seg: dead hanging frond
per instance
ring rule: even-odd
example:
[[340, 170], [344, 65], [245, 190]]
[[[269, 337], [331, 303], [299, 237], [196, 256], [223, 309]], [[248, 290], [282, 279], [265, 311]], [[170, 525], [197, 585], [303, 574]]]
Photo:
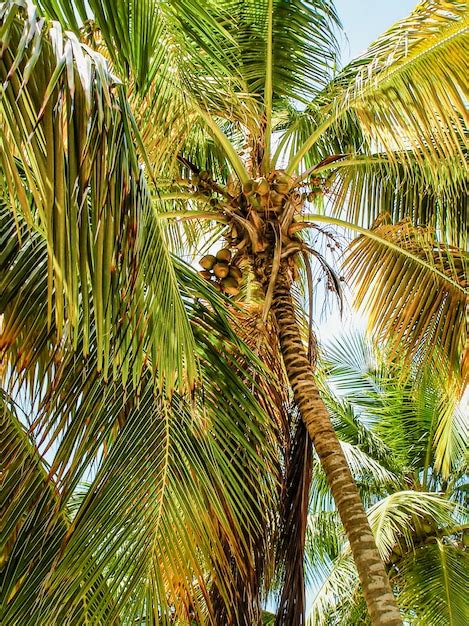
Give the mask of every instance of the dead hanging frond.
[[363, 308], [369, 316], [369, 325], [378, 337], [390, 336], [392, 352], [405, 352], [408, 362], [415, 359], [422, 363], [431, 358], [438, 358], [442, 363], [447, 363], [458, 376], [467, 377], [467, 333], [466, 316], [467, 294], [467, 255], [460, 249], [443, 245], [435, 239], [434, 231], [428, 228], [412, 226], [407, 220], [394, 224], [387, 224], [382, 218], [371, 231], [369, 236], [361, 236], [355, 239], [348, 248], [344, 263], [348, 276], [355, 285], [355, 305]]
[[280, 626], [287, 624], [291, 626], [302, 626], [305, 622], [305, 573], [304, 568], [306, 529], [307, 525], [309, 505], [309, 494], [312, 476], [312, 443], [303, 421], [298, 416], [292, 417], [293, 426], [292, 440], [285, 461], [285, 486], [281, 503], [280, 516], [280, 535], [276, 562], [277, 570], [281, 572], [282, 591], [277, 611], [275, 625]]
[[270, 374], [266, 377], [261, 377], [258, 381], [263, 393], [259, 400], [269, 412], [273, 412], [283, 439], [288, 431], [288, 408], [290, 404], [289, 387], [281, 355], [279, 349], [277, 336], [271, 315], [264, 323], [263, 316], [263, 303], [241, 304], [234, 310], [234, 314], [239, 323], [236, 330], [242, 340], [247, 344], [250, 349], [254, 350], [262, 363]]

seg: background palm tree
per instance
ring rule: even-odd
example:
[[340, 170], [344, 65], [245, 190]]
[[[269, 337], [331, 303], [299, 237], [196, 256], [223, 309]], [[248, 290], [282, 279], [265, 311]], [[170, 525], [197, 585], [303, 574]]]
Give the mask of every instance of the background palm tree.
[[[98, 385], [112, 379], [115, 410], [120, 410], [133, 389], [140, 407], [144, 377], [151, 373], [151, 391], [163, 401], [193, 391], [195, 382], [216, 377], [201, 370], [197, 334], [188, 308], [191, 297], [219, 303], [213, 289], [198, 282], [183, 294], [157, 218], [181, 217], [188, 227], [169, 231], [172, 243], [194, 242], [209, 232], [197, 222], [208, 218], [213, 237], [223, 237], [228, 248], [217, 274], [217, 288], [233, 294], [256, 283], [265, 301], [255, 332], [262, 337], [271, 317], [300, 414], [323, 464], [348, 534], [373, 623], [400, 623], [386, 575], [346, 460], [332, 427], [296, 319], [292, 290], [302, 266], [308, 278], [311, 258], [325, 269], [331, 289], [339, 291], [339, 282], [320, 250], [308, 241], [308, 231], [322, 222], [350, 227], [364, 236], [353, 244], [347, 266], [359, 284], [358, 299], [369, 298], [376, 330], [394, 335], [395, 346], [424, 361], [438, 358], [459, 379], [464, 345], [462, 256], [457, 249], [464, 237], [465, 146], [463, 82], [466, 11], [459, 3], [428, 3], [371, 47], [369, 53], [332, 79], [337, 19], [329, 2], [208, 3], [106, 2], [88, 2], [42, 2], [44, 9], [90, 45], [85, 49], [73, 34], [63, 34], [57, 23], [51, 30], [30, 7], [27, 16], [20, 1], [3, 4], [2, 63], [3, 165], [8, 211], [5, 233], [13, 233], [12, 217], [40, 236], [47, 257], [33, 269], [46, 281], [45, 291], [33, 293], [43, 316], [19, 302], [13, 289], [5, 301], [7, 364], [24, 368], [44, 410], [42, 425], [51, 440], [61, 441], [50, 475], [69, 473], [68, 499], [87, 467], [114, 442], [98, 438], [90, 453], [80, 446], [90, 414], [83, 399], [90, 371], [100, 373]], [[241, 545], [248, 529], [241, 527], [236, 544], [231, 530], [236, 514], [225, 510], [229, 497], [212, 493], [198, 504], [219, 496], [225, 524], [218, 528], [217, 516], [202, 546], [219, 545], [218, 560], [226, 566], [195, 564], [188, 539], [180, 540], [189, 552], [181, 557], [192, 566], [191, 575], [121, 574], [112, 590], [121, 592], [113, 616], [131, 599], [149, 604], [148, 589], [156, 590], [160, 605], [174, 606], [176, 612], [208, 620], [204, 572], [214, 570], [218, 600], [229, 607], [230, 595], [221, 578], [242, 580], [254, 546]], [[108, 527], [78, 559], [80, 541], [75, 520], [65, 536], [67, 563], [45, 587], [58, 593], [49, 610], [103, 607], [109, 561], [90, 558], [110, 535], [130, 539]], [[102, 515], [92, 490], [81, 511], [83, 538], [90, 536], [87, 515]], [[302, 606], [287, 596], [279, 620], [302, 620]], [[244, 405], [249, 368], [240, 366], [238, 407]], [[86, 572], [64, 585], [59, 575], [78, 563]], [[255, 561], [248, 568], [253, 588], [259, 587], [263, 566]], [[6, 285], [27, 266], [8, 260]], [[6, 600], [18, 599], [14, 612], [24, 606], [17, 593], [25, 580], [19, 579]], [[113, 432], [95, 424], [97, 435], [124, 435], [122, 419]], [[95, 48], [109, 58], [113, 71], [126, 82], [119, 86]], [[167, 485], [169, 445], [165, 447], [161, 485]], [[162, 505], [157, 486], [156, 529], [160, 530]], [[64, 366], [63, 388], [55, 378], [57, 361]], [[77, 352], [93, 358], [76, 371]], [[269, 495], [269, 480], [249, 492]], [[118, 544], [132, 562], [131, 543]], [[210, 357], [215, 359], [221, 341], [215, 337]], [[90, 402], [103, 394], [90, 386]], [[98, 486], [114, 484], [103, 473]], [[258, 447], [239, 442], [239, 452]], [[301, 523], [297, 534], [300, 546], [305, 537]], [[189, 211], [175, 211], [181, 202], [189, 205]], [[267, 540], [254, 532], [255, 546]], [[68, 419], [80, 414], [81, 428]], [[29, 251], [23, 251], [24, 262], [33, 263]], [[76, 594], [69, 607], [63, 594]], [[53, 393], [42, 396], [45, 380]], [[153, 621], [162, 618], [153, 604]], [[146, 165], [146, 176], [138, 165], [139, 157]], [[124, 494], [110, 491], [120, 504]], [[112, 511], [106, 497], [102, 513]], [[375, 221], [385, 208], [391, 215]], [[376, 274], [367, 271], [379, 259]]]
[[[328, 346], [324, 373], [329, 384], [324, 390], [326, 401], [361, 495], [368, 508], [368, 514], [380, 552], [385, 562], [407, 624], [466, 624], [468, 616], [464, 594], [465, 576], [469, 565], [465, 537], [468, 531], [467, 502], [467, 423], [450, 382], [434, 370], [428, 369], [417, 377], [415, 369], [406, 380], [402, 378], [400, 362], [390, 363], [386, 350], [378, 350], [359, 334], [340, 337]], [[318, 590], [309, 619], [311, 624], [367, 624], [368, 620], [348, 545], [321, 468], [315, 463], [312, 484], [312, 501], [307, 534], [308, 569]]]

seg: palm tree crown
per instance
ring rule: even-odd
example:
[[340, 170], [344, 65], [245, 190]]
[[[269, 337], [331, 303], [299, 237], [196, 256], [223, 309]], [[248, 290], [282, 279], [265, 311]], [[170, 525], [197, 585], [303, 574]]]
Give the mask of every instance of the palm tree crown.
[[[328, 256], [315, 244], [312, 232], [332, 240], [324, 224], [347, 228], [358, 235], [345, 254], [346, 277], [355, 284], [356, 302], [367, 306], [375, 334], [391, 339], [391, 359], [398, 353], [403, 372], [416, 365], [440, 367], [458, 395], [467, 377], [464, 250], [466, 231], [467, 152], [465, 76], [468, 14], [464, 2], [428, 0], [378, 40], [358, 60], [336, 73], [338, 17], [330, 0], [208, 0], [124, 0], [40, 0], [37, 8], [25, 0], [8, 0], [0, 5], [1, 222], [1, 295], [3, 375], [2, 444], [9, 504], [3, 554], [6, 585], [2, 586], [2, 618], [10, 623], [191, 623], [260, 624], [263, 592], [272, 585], [274, 564], [288, 555], [286, 536], [296, 537], [290, 566], [286, 564], [277, 624], [304, 624], [303, 560], [312, 445], [319, 457], [348, 537], [373, 624], [401, 624], [388, 577], [343, 451], [336, 436], [314, 364], [312, 263], [325, 273], [329, 289], [340, 294], [341, 283]], [[201, 277], [170, 254], [219, 241], [217, 257], [203, 256]], [[297, 288], [304, 276], [309, 296], [309, 317], [296, 306]]]

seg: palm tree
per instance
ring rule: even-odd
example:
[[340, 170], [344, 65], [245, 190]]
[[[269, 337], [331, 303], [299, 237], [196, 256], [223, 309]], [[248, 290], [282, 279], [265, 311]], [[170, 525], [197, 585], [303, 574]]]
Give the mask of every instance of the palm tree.
[[[71, 341], [75, 351], [65, 361], [71, 372], [59, 394], [54, 387], [57, 432], [65, 427], [69, 399], [84, 428], [87, 421], [82, 383], [69, 390], [89, 368], [76, 367], [76, 351], [90, 355], [103, 381], [122, 379], [117, 394], [126, 399], [128, 383], [136, 390], [136, 407], [143, 400], [140, 378], [149, 366], [162, 399], [192, 389], [197, 376], [195, 329], [187, 309], [190, 295], [217, 303], [214, 287], [235, 299], [240, 286], [252, 294], [254, 280], [265, 302], [257, 332], [260, 337], [272, 318], [295, 403], [323, 467], [348, 537], [373, 624], [401, 624], [401, 619], [361, 500], [319, 390], [310, 351], [305, 349], [292, 294], [303, 270], [311, 287], [311, 259], [323, 266], [330, 289], [340, 291], [340, 283], [325, 257], [308, 239], [324, 223], [349, 228], [362, 236], [353, 243], [347, 263], [358, 287], [358, 301], [367, 300], [376, 332], [393, 335], [396, 346], [422, 361], [438, 359], [459, 378], [464, 347], [464, 294], [461, 248], [465, 231], [464, 45], [467, 19], [464, 5], [444, 2], [426, 2], [373, 45], [366, 54], [334, 77], [338, 19], [330, 1], [208, 2], [203, 7], [191, 0], [175, 3], [144, 0], [130, 2], [45, 0], [39, 4], [56, 22], [50, 31], [33, 9], [19, 0], [3, 4], [2, 61], [3, 168], [8, 201], [17, 222], [41, 233], [48, 258], [35, 266], [31, 253], [21, 251], [39, 276], [47, 275], [41, 317], [23, 304], [5, 307], [9, 364], [29, 366], [31, 385], [36, 373], [51, 376], [47, 342]], [[224, 238], [217, 268], [210, 256], [203, 261], [208, 282], [181, 298], [178, 282], [159, 224], [162, 219], [179, 222], [165, 234], [173, 243], [194, 242], [201, 237]], [[231, 544], [227, 554], [247, 555], [230, 533], [231, 508], [224, 526], [200, 539], [201, 528], [191, 534], [210, 564], [198, 570], [199, 605], [194, 605], [190, 575], [155, 580], [154, 589], [186, 579], [186, 592], [172, 590], [187, 613], [201, 617], [207, 596], [204, 574], [212, 566], [219, 582], [230, 561], [221, 548], [213, 564], [209, 548], [216, 536]], [[83, 440], [83, 431], [73, 425], [51, 471], [65, 474], [69, 456]], [[105, 594], [109, 582], [86, 568], [86, 590]], [[92, 455], [89, 451], [71, 474], [68, 498]], [[62, 568], [77, 566], [79, 538]], [[109, 526], [98, 541], [91, 542], [87, 557], [113, 533]], [[32, 337], [43, 349], [18, 350], [17, 339], [31, 346]], [[99, 507], [89, 495], [85, 510], [99, 516]], [[239, 380], [237, 401], [243, 406], [244, 388]], [[220, 502], [231, 504], [226, 494], [216, 492]], [[91, 528], [84, 516], [82, 540]], [[119, 544], [131, 563], [129, 544]], [[221, 588], [221, 598], [229, 604], [228, 590]], [[95, 433], [103, 447], [102, 424]], [[11, 313], [19, 310], [26, 328]], [[76, 33], [63, 34], [59, 22]], [[130, 582], [128, 596], [140, 592]], [[51, 577], [59, 589], [60, 572]], [[107, 57], [114, 74], [96, 51]], [[90, 403], [97, 397], [90, 383]], [[248, 377], [240, 362], [241, 379]], [[308, 345], [315, 345], [311, 328]], [[45, 430], [54, 434], [53, 421]]]
[[[465, 539], [469, 527], [466, 508], [467, 472], [466, 447], [467, 427], [455, 390], [446, 378], [428, 367], [417, 379], [415, 370], [403, 381], [399, 359], [391, 364], [385, 350], [372, 345], [359, 334], [339, 337], [328, 346], [325, 370], [329, 384], [324, 390], [326, 401], [361, 495], [368, 508], [368, 514], [378, 547], [397, 593], [397, 599], [407, 624], [467, 624], [468, 614], [464, 596], [465, 574], [469, 565]], [[307, 543], [308, 568], [318, 589], [309, 619], [311, 624], [369, 624], [347, 542], [321, 468], [315, 464]], [[330, 393], [331, 384], [337, 393]]]
[[[276, 508], [278, 461], [274, 444], [277, 428], [262, 387], [263, 366], [238, 338], [224, 299], [184, 263], [171, 258], [152, 208], [151, 199], [136, 153], [131, 114], [123, 91], [101, 57], [55, 25], [45, 22], [32, 7], [19, 2], [0, 6], [2, 29], [1, 169], [2, 193], [0, 198], [2, 371], [0, 458], [2, 477], [2, 508], [0, 622], [9, 624], [110, 623], [174, 623], [176, 618], [214, 624], [217, 595], [227, 607], [236, 606], [241, 587], [255, 624], [257, 595], [251, 596], [248, 576], [254, 571], [253, 554], [265, 554], [272, 527], [270, 512]], [[233, 565], [245, 576], [243, 581], [232, 580]]]

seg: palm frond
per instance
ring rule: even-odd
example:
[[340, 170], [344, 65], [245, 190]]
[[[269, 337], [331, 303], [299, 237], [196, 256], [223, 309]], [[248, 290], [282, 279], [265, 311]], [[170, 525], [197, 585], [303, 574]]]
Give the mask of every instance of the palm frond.
[[[434, 357], [437, 349], [437, 360], [448, 364], [455, 373], [465, 379], [467, 360], [465, 354], [467, 333], [465, 316], [466, 294], [465, 253], [460, 250], [439, 244], [430, 229], [413, 227], [408, 221], [392, 225], [381, 222], [371, 231], [390, 243], [391, 247], [367, 237], [360, 237], [354, 240], [350, 246], [344, 263], [349, 277], [355, 284], [355, 305], [363, 307], [369, 316], [369, 325], [379, 338], [389, 337], [395, 354], [405, 350], [409, 360], [417, 358], [422, 364]], [[405, 253], [410, 253], [423, 262], [418, 262]]]
[[359, 618], [366, 620], [349, 621], [354, 611], [357, 612], [356, 605], [364, 604], [360, 597], [360, 588], [357, 574], [352, 557], [348, 554], [341, 554], [334, 562], [329, 575], [322, 585], [314, 599], [307, 621], [308, 626], [327, 626], [332, 623], [342, 626], [352, 623], [367, 625], [366, 611], [362, 605]]
[[[54, 564], [31, 565], [29, 580], [39, 585], [33, 605], [24, 598], [30, 589], [25, 581], [20, 581], [14, 605], [6, 604], [4, 619], [9, 622], [18, 610], [18, 620], [25, 624], [71, 618], [85, 600], [91, 622], [136, 619], [154, 611], [154, 620], [167, 621], [175, 611], [184, 620], [196, 615], [199, 624], [211, 623], [210, 590], [216, 584], [230, 616], [237, 606], [232, 573], [234, 559], [241, 574], [263, 562], [257, 550], [265, 551], [273, 506], [275, 465], [259, 452], [270, 448], [263, 441], [270, 428], [246, 386], [241, 383], [235, 359], [238, 340], [219, 337], [212, 345], [214, 330], [207, 334], [210, 314], [198, 304], [191, 316], [196, 327], [200, 357], [207, 379], [192, 401], [173, 394], [171, 404], [155, 394], [150, 375], [140, 382], [138, 394], [130, 383], [125, 388], [117, 381], [104, 385], [93, 364], [86, 364], [72, 354], [64, 354], [64, 367], [48, 389], [34, 431], [42, 450], [55, 451], [50, 475], [55, 477], [61, 509], [76, 501], [76, 488], [88, 476], [92, 480], [73, 518], [73, 523], [51, 556]], [[31, 549], [41, 555], [38, 542], [45, 539], [41, 531]], [[255, 597], [244, 597], [249, 606], [254, 606]], [[221, 342], [226, 342], [224, 358], [220, 353]], [[18, 503], [19, 511], [25, 504], [24, 498]], [[44, 548], [54, 550], [48, 541]], [[238, 397], [234, 391], [240, 382]], [[268, 497], [262, 503], [262, 492]], [[244, 472], [254, 462], [246, 476]]]
[[386, 497], [371, 507], [368, 513], [370, 525], [374, 533], [376, 542], [383, 559], [387, 561], [396, 545], [400, 544], [402, 548], [411, 549], [418, 540], [415, 536], [419, 534], [420, 525], [430, 520], [434, 530], [453, 526], [458, 506], [441, 495], [428, 492], [406, 491], [398, 491]]
[[[1, 553], [0, 619], [13, 623], [27, 623], [32, 598], [38, 598], [43, 592], [42, 585], [53, 566], [69, 527], [69, 523], [60, 502], [60, 496], [56, 484], [49, 474], [49, 469], [18, 415], [12, 399], [2, 393], [0, 399], [0, 414], [1, 428], [0, 449], [2, 461], [2, 508], [6, 523], [2, 526]], [[84, 623], [93, 616], [88, 612], [85, 594], [84, 601], [77, 603], [73, 610], [74, 618]], [[104, 619], [108, 619], [114, 602], [104, 583], [101, 590], [103, 601], [107, 607], [103, 614]], [[63, 612], [72, 610], [72, 599], [64, 599]]]
[[84, 332], [83, 352], [87, 355], [91, 318], [95, 326], [98, 345], [98, 367], [108, 377], [111, 342], [122, 347], [118, 358], [128, 365], [135, 360], [135, 353], [128, 347], [138, 345], [138, 336], [145, 332], [154, 346], [158, 345], [158, 357], [159, 383], [171, 390], [177, 378], [180, 387], [193, 384], [196, 373], [193, 338], [177, 286], [177, 282], [159, 225], [154, 218], [143, 172], [139, 167], [131, 128], [133, 123], [123, 91], [107, 68], [105, 60], [79, 43], [72, 33], [64, 34], [57, 23], [51, 26], [32, 9], [27, 13], [23, 1], [3, 3], [1, 17], [4, 25], [0, 69], [3, 85], [0, 103], [1, 117], [2, 165], [13, 213], [21, 213], [29, 227], [44, 233], [48, 254], [47, 266], [48, 282], [47, 317], [49, 328], [54, 320], [57, 344], [66, 336], [75, 341], [81, 327]]
[[[454, 181], [466, 178], [465, 156], [462, 146], [468, 147], [464, 129], [464, 121], [467, 117], [465, 90], [465, 56], [463, 51], [467, 45], [468, 29], [467, 12], [464, 3], [430, 0], [419, 4], [409, 17], [398, 22], [375, 42], [363, 55], [346, 67], [330, 85], [328, 94], [323, 94], [322, 121], [299, 149], [288, 165], [288, 172], [294, 172], [311, 147], [331, 126], [336, 125], [340, 128], [347, 116], [351, 115], [356, 118], [367, 141], [388, 154], [389, 158], [406, 165], [409, 152], [424, 166], [429, 169], [435, 183], [440, 177]], [[441, 169], [441, 162], [449, 163], [447, 168]]]
[[[328, 211], [339, 217], [345, 214], [347, 220], [367, 228], [371, 227], [381, 214], [387, 213], [392, 224], [407, 219], [415, 226], [427, 226], [434, 229], [442, 240], [456, 246], [464, 247], [467, 230], [467, 182], [463, 179], [457, 184], [449, 186], [442, 183], [440, 188], [433, 183], [427, 171], [416, 162], [414, 156], [409, 152], [405, 157], [409, 163], [407, 167], [395, 162], [384, 154], [377, 154], [372, 157], [360, 156], [354, 158], [352, 155], [327, 171], [323, 175], [327, 187]], [[452, 167], [446, 161], [441, 167]]]
[[[400, 564], [399, 577], [399, 582], [402, 586], [398, 598], [400, 604], [411, 622], [419, 625], [438, 626], [464, 626], [469, 618], [469, 613], [466, 599], [467, 575], [469, 568], [469, 556], [461, 547], [441, 540], [436, 540], [431, 543], [420, 547], [414, 552], [409, 554]], [[419, 602], [414, 602], [417, 597]]]
[[[369, 519], [379, 549], [384, 560], [389, 563], [398, 563], [391, 569], [392, 581], [400, 589], [399, 600], [411, 623], [420, 612], [425, 613], [427, 604], [420, 601], [420, 591], [416, 585], [425, 583], [424, 579], [406, 581], [409, 565], [415, 564], [419, 554], [429, 548], [433, 549], [435, 543], [442, 544], [437, 538], [439, 530], [451, 527], [458, 507], [442, 496], [431, 493], [408, 491], [394, 493], [375, 504], [369, 511]], [[323, 582], [314, 600], [308, 620], [310, 624], [339, 624], [344, 626], [351, 623], [368, 624], [368, 619], [360, 590], [357, 573], [347, 543], [342, 548], [337, 557], [333, 553], [323, 558], [326, 574]], [[443, 624], [454, 600], [440, 591], [429, 613], [437, 623]], [[465, 558], [461, 550], [456, 550], [457, 554], [452, 555], [454, 559], [456, 572], [463, 571]], [[437, 566], [431, 578], [441, 576]], [[343, 534], [333, 538], [340, 546], [340, 538]], [[433, 528], [429, 536], [427, 526]], [[418, 571], [420, 575], [425, 571], [423, 567]], [[428, 623], [424, 620], [415, 623]], [[320, 523], [319, 530], [323, 527]]]
[[408, 466], [427, 475], [431, 466], [432, 480], [445, 480], [463, 464], [467, 431], [460, 402], [461, 388], [458, 383], [452, 382], [430, 363], [423, 368], [419, 363], [403, 377], [404, 354], [396, 357], [391, 350], [391, 357], [385, 343], [378, 346], [361, 334], [356, 333], [336, 338], [326, 346], [326, 364], [327, 380], [331, 383], [339, 398], [335, 398], [325, 386], [324, 393], [341, 437], [350, 443], [357, 443], [389, 469], [395, 468], [396, 461], [400, 466]]
[[[267, 536], [272, 530], [271, 510], [275, 509], [277, 462], [274, 458], [278, 424], [272, 424], [253, 397], [252, 389], [267, 408], [271, 402], [257, 382], [261, 379], [261, 365], [236, 336], [224, 298], [181, 262], [176, 262], [176, 274], [191, 323], [203, 378], [191, 396], [173, 395], [171, 403], [155, 392], [151, 376], [153, 353], [142, 354], [144, 377], [114, 376], [106, 383], [97, 370], [97, 336], [92, 326], [88, 358], [81, 358], [83, 336], [79, 334], [76, 347], [69, 343], [56, 347], [45, 324], [47, 303], [46, 246], [35, 230], [29, 238], [23, 227], [21, 245], [15, 237], [5, 246], [4, 284], [11, 286], [3, 291], [7, 364], [28, 372], [32, 387], [28, 403], [34, 407], [33, 430], [39, 449], [53, 460], [47, 474], [57, 490], [58, 503], [51, 505], [55, 516], [74, 509], [72, 528], [65, 527], [56, 544], [47, 539], [43, 552], [37, 543], [48, 536], [40, 522], [31, 544], [39, 559], [31, 562], [28, 580], [18, 580], [16, 596], [4, 606], [6, 621], [18, 613], [21, 623], [30, 624], [28, 620], [69, 619], [86, 603], [89, 621], [133, 617], [155, 610], [163, 621], [175, 611], [184, 617], [195, 611], [201, 623], [210, 623], [212, 590], [217, 588], [229, 616], [241, 606], [235, 593], [248, 570], [254, 572], [258, 583], [243, 598], [250, 605], [258, 604], [264, 566], [270, 568]], [[30, 255], [38, 269], [37, 283], [20, 281]], [[4, 375], [16, 394], [22, 381], [8, 368]], [[2, 214], [7, 234], [15, 228], [10, 210]], [[84, 480], [91, 484], [77, 503], [77, 490]], [[26, 313], [17, 329], [15, 311]], [[28, 363], [17, 359], [22, 350], [30, 356]], [[28, 501], [23, 498], [17, 503], [20, 513]], [[27, 303], [34, 304], [35, 316], [29, 314]], [[26, 598], [38, 598], [33, 607]], [[31, 515], [38, 517], [34, 501]], [[110, 360], [118, 363], [111, 348]], [[243, 472], [255, 461], [246, 477]], [[13, 548], [21, 552], [20, 541]]]

